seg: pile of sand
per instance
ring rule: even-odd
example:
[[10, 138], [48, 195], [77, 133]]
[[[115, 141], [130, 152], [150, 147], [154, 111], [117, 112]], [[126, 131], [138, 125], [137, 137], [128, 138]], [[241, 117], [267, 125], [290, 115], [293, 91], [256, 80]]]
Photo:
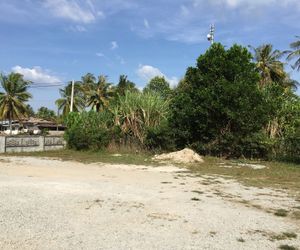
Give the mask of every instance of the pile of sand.
[[155, 155], [153, 158], [153, 160], [165, 161], [169, 161], [175, 163], [203, 163], [204, 161], [201, 156], [196, 153], [193, 150], [186, 148], [180, 151], [169, 153], [159, 155]]

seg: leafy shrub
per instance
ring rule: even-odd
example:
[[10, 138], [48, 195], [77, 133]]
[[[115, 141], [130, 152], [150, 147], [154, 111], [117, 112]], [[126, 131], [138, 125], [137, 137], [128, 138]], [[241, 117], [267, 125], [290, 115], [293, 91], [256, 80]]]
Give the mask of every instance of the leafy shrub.
[[68, 144], [68, 147], [78, 150], [89, 149], [96, 150], [104, 148], [108, 145], [111, 139], [111, 133], [109, 128], [111, 124], [112, 119], [110, 113], [106, 112], [97, 113], [93, 111], [88, 112], [78, 113], [71, 113], [67, 116], [66, 120], [66, 124], [68, 128], [65, 134], [65, 138]]
[[147, 130], [146, 136], [145, 143], [146, 148], [153, 151], [169, 150], [173, 150], [175, 147], [174, 141], [173, 134], [169, 126], [168, 125], [167, 121], [162, 122], [159, 126], [153, 127], [149, 127]]

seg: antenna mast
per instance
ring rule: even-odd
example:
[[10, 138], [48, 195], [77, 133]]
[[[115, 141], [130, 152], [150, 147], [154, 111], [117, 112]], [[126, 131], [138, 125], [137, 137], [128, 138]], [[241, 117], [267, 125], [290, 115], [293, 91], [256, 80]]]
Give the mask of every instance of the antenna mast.
[[210, 27], [210, 32], [207, 36], [208, 41], [211, 43], [211, 46], [214, 42], [215, 29], [215, 25], [213, 23]]

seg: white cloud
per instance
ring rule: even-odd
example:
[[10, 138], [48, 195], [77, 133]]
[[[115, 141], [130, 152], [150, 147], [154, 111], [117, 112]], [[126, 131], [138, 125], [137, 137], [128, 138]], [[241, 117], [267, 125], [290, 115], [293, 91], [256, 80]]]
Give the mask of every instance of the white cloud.
[[139, 65], [139, 67], [137, 71], [137, 75], [143, 80], [145, 80], [148, 82], [153, 78], [157, 76], [162, 77], [163, 77], [169, 82], [171, 86], [175, 86], [177, 85], [179, 81], [177, 77], [168, 77], [164, 74], [157, 68], [154, 67], [150, 65]]
[[84, 26], [80, 25], [76, 25], [74, 26], [70, 26], [70, 28], [68, 30], [75, 32], [86, 32], [87, 30]]
[[149, 29], [150, 27], [149, 23], [147, 19], [144, 19], [144, 24], [145, 28]]
[[57, 77], [50, 74], [52, 73], [48, 71], [50, 70], [43, 70], [41, 67], [37, 66], [33, 67], [32, 69], [28, 68], [24, 68], [20, 66], [16, 66], [12, 68], [12, 70], [13, 72], [18, 73], [23, 75], [25, 80], [28, 80], [37, 83], [53, 84], [61, 82], [61, 80]]
[[105, 55], [103, 53], [99, 52], [95, 54], [97, 55], [95, 56], [101, 57], [105, 57]]
[[[300, 6], [300, 4], [299, 0], [211, 0], [210, 3], [214, 5], [216, 5], [214, 4], [221, 5], [220, 4], [228, 6], [230, 8], [236, 8], [240, 7], [243, 8], [255, 8], [265, 6], [273, 6], [271, 5], [281, 6], [285, 7], [289, 5]], [[194, 7], [202, 6], [204, 2], [206, 2], [207, 1], [199, 0], [194, 0]]]
[[93, 10], [91, 7], [92, 2], [88, 1], [88, 4], [89, 8], [85, 8], [75, 0], [45, 0], [44, 6], [50, 10], [55, 16], [63, 18], [79, 23], [85, 23], [85, 24], [93, 22], [96, 20], [96, 17]]
[[114, 50], [118, 48], [119, 46], [117, 42], [116, 41], [112, 41], [111, 44], [111, 50]]

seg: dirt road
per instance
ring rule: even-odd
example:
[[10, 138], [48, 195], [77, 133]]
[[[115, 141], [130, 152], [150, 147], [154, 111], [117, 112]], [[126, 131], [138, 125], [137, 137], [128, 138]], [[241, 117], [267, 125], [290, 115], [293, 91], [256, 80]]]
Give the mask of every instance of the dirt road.
[[75, 162], [63, 162], [59, 160], [21, 157], [0, 157], [0, 249], [173, 249], [277, 249], [281, 245], [300, 247], [300, 222], [290, 216], [280, 217], [273, 215], [279, 209], [285, 209], [290, 213], [300, 208], [299, 201], [287, 196], [284, 191], [246, 187], [234, 181], [214, 176], [196, 177], [188, 171], [171, 166], [161, 167], [153, 167], [126, 165], [92, 164], [87, 165]]

